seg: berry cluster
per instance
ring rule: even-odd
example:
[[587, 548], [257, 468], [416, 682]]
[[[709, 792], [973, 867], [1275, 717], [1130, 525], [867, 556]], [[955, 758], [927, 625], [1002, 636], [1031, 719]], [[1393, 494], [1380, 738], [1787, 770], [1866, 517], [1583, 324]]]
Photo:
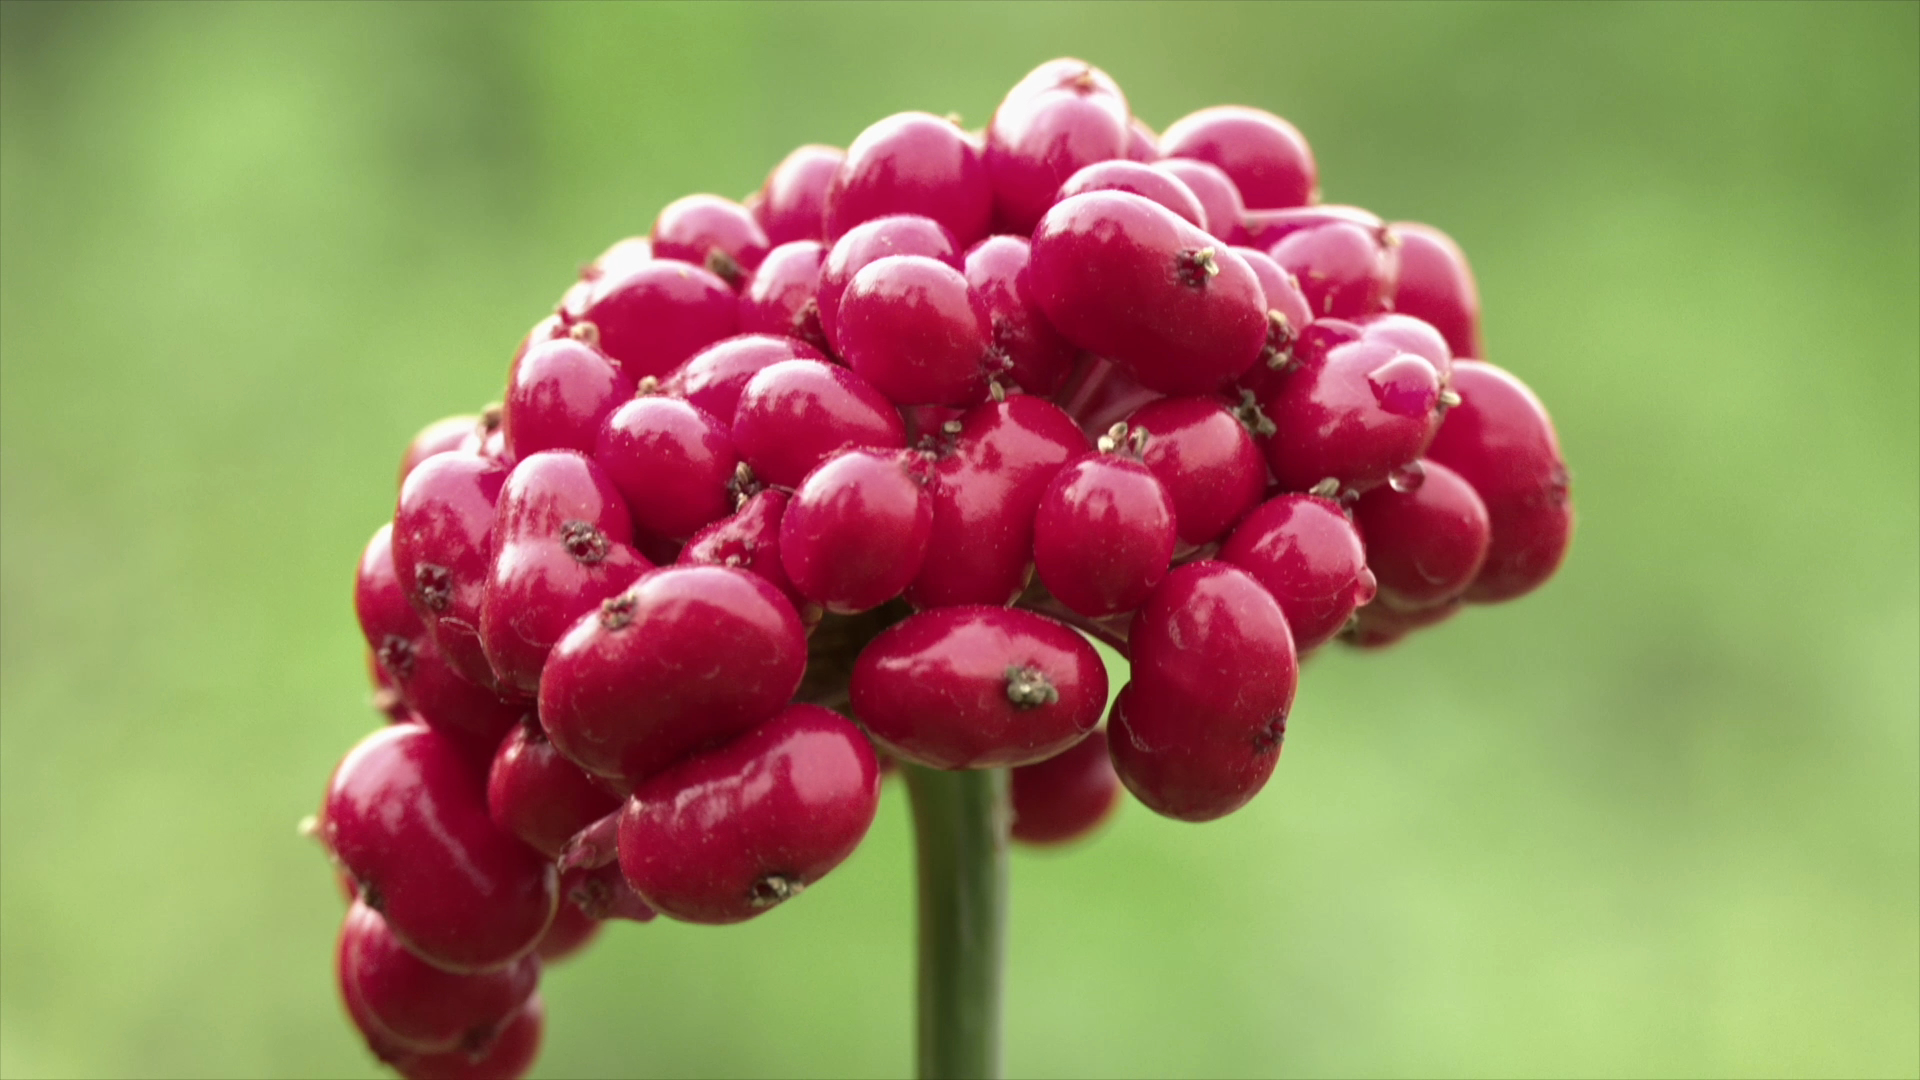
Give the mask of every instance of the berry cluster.
[[[1045, 63], [1011, 89], [983, 133], [922, 112], [881, 119], [842, 150], [810, 145], [792, 152], [745, 203], [695, 194], [662, 209], [649, 235], [620, 241], [595, 260], [517, 349], [501, 406], [427, 426], [406, 453], [395, 515], [364, 550], [355, 599], [390, 725], [363, 740], [335, 770], [316, 824], [355, 901], [339, 936], [338, 977], [351, 1016], [378, 1056], [409, 1077], [519, 1075], [538, 1046], [540, 968], [585, 946], [607, 918], [740, 922], [801, 894], [846, 858], [869, 829], [890, 758], [938, 769], [1012, 768], [1013, 837], [1042, 845], [1083, 837], [1112, 811], [1122, 785], [1155, 812], [1191, 822], [1220, 818], [1251, 800], [1275, 768], [1303, 654], [1337, 638], [1368, 648], [1541, 585], [1562, 560], [1572, 526], [1567, 477], [1546, 412], [1522, 383], [1481, 359], [1476, 290], [1461, 251], [1440, 231], [1322, 202], [1309, 146], [1289, 123], [1251, 107], [1205, 108], [1154, 136], [1106, 74], [1076, 59]], [[1107, 672], [1089, 636], [1128, 656], [1132, 674], [1107, 717]]]

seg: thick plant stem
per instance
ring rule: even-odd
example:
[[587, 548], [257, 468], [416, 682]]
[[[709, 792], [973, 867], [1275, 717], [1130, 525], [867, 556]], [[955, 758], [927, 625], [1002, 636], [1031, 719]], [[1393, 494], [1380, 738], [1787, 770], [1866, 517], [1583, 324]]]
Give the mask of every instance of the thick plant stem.
[[923, 1080], [989, 1080], [1000, 1076], [1001, 995], [1005, 948], [1009, 812], [1006, 770], [946, 771], [903, 765], [915, 820], [918, 900], [917, 1075]]

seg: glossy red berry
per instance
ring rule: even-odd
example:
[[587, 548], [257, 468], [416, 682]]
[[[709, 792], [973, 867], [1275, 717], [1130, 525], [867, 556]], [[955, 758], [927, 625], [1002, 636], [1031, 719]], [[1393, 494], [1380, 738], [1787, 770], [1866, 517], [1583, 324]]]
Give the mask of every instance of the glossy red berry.
[[736, 493], [728, 486], [735, 481], [739, 461], [730, 437], [730, 427], [685, 399], [648, 394], [628, 401], [606, 418], [593, 453], [624, 500], [638, 529], [659, 537], [682, 539], [732, 512]]
[[852, 613], [870, 610], [901, 594], [920, 570], [927, 548], [932, 518], [931, 502], [915, 466], [919, 458], [902, 451], [851, 449], [830, 457], [804, 479], [781, 520], [781, 558], [790, 580], [800, 593], [832, 613]]
[[320, 820], [321, 840], [358, 883], [362, 900], [385, 917], [388, 926], [415, 954], [448, 972], [482, 971], [510, 964], [534, 949], [554, 912], [557, 884], [554, 868], [531, 849], [496, 829], [488, 815], [483, 772], [456, 744], [426, 727], [396, 724], [365, 737], [338, 766], [330, 782]]
[[1439, 425], [1443, 388], [1439, 374], [1428, 360], [1383, 341], [1354, 340], [1323, 347], [1326, 338], [1310, 332], [1295, 350], [1295, 361], [1259, 400], [1260, 409], [1277, 429], [1264, 446], [1269, 467], [1283, 489], [1332, 495], [1345, 491], [1365, 492], [1386, 482], [1394, 470], [1406, 467], [1424, 454]]
[[1154, 162], [1152, 167], [1181, 181], [1196, 198], [1203, 210], [1201, 227], [1216, 238], [1230, 244], [1240, 244], [1245, 207], [1238, 189], [1224, 171], [1207, 162], [1188, 158], [1167, 157]]
[[633, 397], [635, 386], [608, 357], [592, 346], [568, 336], [532, 345], [516, 360], [510, 373], [501, 424], [506, 449], [517, 460], [544, 450], [563, 449], [591, 452], [602, 420], [623, 401]]
[[689, 753], [723, 742], [773, 715], [797, 689], [806, 660], [805, 634], [793, 608], [774, 586], [745, 570], [714, 566], [674, 566], [653, 571], [576, 622], [554, 648], [540, 683], [539, 717], [552, 742], [571, 760], [594, 774], [632, 783], [658, 772]]
[[496, 827], [550, 858], [557, 857], [578, 832], [618, 809], [620, 801], [605, 785], [562, 756], [532, 717], [504, 738], [490, 766], [487, 792], [489, 813]]
[[988, 234], [992, 210], [992, 190], [979, 147], [952, 121], [925, 113], [905, 112], [882, 119], [867, 128], [850, 145], [827, 190], [825, 200], [825, 223], [829, 238], [839, 238], [861, 223], [890, 215], [914, 214], [932, 218], [952, 233], [961, 248]]
[[372, 1029], [367, 1034], [406, 1051], [429, 1053], [489, 1046], [538, 986], [541, 960], [531, 953], [508, 965], [482, 973], [462, 974], [440, 970], [407, 950], [391, 931], [380, 914], [362, 902], [354, 902], [345, 917], [337, 944], [337, 971], [343, 998], [353, 1002], [350, 1012]]
[[1079, 60], [1061, 59], [1042, 64], [1011, 89], [996, 111], [986, 132], [986, 162], [993, 187], [996, 231], [1028, 235], [1052, 202], [1061, 184], [1086, 165], [1128, 156], [1131, 118], [1126, 99], [1112, 79], [1098, 69]]
[[1292, 124], [1263, 110], [1242, 106], [1217, 106], [1196, 111], [1166, 127], [1158, 142], [1163, 156], [1203, 160], [1217, 166], [1233, 181], [1248, 208], [1261, 209], [1304, 206], [1316, 200], [1318, 187], [1316, 165], [1306, 140]]
[[1484, 358], [1479, 322], [1480, 308], [1476, 283], [1464, 254], [1450, 236], [1431, 226], [1409, 222], [1397, 222], [1388, 227], [1399, 251], [1399, 278], [1394, 300], [1394, 309], [1429, 323], [1442, 335], [1455, 357]]
[[825, 362], [826, 358], [814, 347], [796, 339], [761, 333], [749, 333], [722, 340], [696, 354], [673, 372], [661, 386], [667, 393], [681, 397], [730, 428], [735, 415], [737, 403], [746, 384], [759, 371], [785, 360], [802, 359]]
[[576, 619], [623, 589], [652, 565], [635, 549], [627, 508], [606, 472], [591, 459], [574, 451], [544, 451], [516, 465], [502, 492], [492, 560], [481, 615], [481, 643], [502, 684], [530, 697], [537, 691], [549, 649]]
[[606, 923], [588, 914], [569, 898], [564, 897], [557, 907], [554, 919], [535, 950], [544, 966], [550, 966], [582, 953], [596, 940]]
[[1354, 505], [1354, 519], [1365, 540], [1368, 564], [1378, 581], [1377, 604], [1409, 610], [1431, 607], [1460, 595], [1473, 581], [1486, 560], [1491, 530], [1485, 505], [1462, 477], [1437, 462], [1419, 462], [1395, 476], [1394, 481], [1361, 497]]
[[862, 732], [845, 718], [819, 706], [792, 704], [773, 718], [723, 746], [687, 760], [636, 788], [620, 822], [620, 870], [635, 890], [662, 913], [684, 921], [715, 924], [735, 923], [761, 915], [817, 882], [850, 855], [869, 829], [877, 810], [880, 787], [879, 762]]
[[743, 205], [717, 195], [697, 194], [679, 198], [662, 209], [654, 224], [650, 239], [654, 258], [681, 261], [703, 267], [731, 285], [737, 286], [762, 262], [772, 244], [761, 225]]
[[449, 664], [469, 680], [487, 687], [496, 682], [479, 640], [480, 611], [489, 567], [496, 501], [509, 471], [504, 465], [481, 454], [457, 451], [434, 455], [411, 472], [402, 486], [395, 514], [392, 542], [395, 571], [408, 599]]
[[1396, 644], [1412, 633], [1437, 625], [1457, 615], [1464, 607], [1463, 600], [1456, 598], [1427, 608], [1407, 611], [1376, 603], [1359, 609], [1352, 624], [1340, 637], [1343, 642], [1361, 649], [1380, 649]]
[[1267, 339], [1266, 307], [1259, 283], [1245, 262], [1219, 242], [1154, 202], [1129, 193], [1103, 191], [1074, 196], [1049, 209], [1035, 232], [1028, 274], [1036, 301], [1051, 323], [1069, 340], [1124, 367], [1143, 385], [1166, 394], [1210, 392], [1256, 363]]
[[1171, 211], [1198, 228], [1206, 229], [1205, 212], [1195, 193], [1173, 174], [1131, 160], [1113, 160], [1089, 165], [1077, 171], [1063, 183], [1056, 197], [1056, 202], [1090, 191], [1109, 190], [1129, 192], [1147, 198]]
[[1278, 264], [1294, 275], [1315, 317], [1353, 318], [1388, 310], [1392, 305], [1399, 274], [1399, 255], [1391, 234], [1376, 216], [1353, 207], [1321, 206], [1284, 210], [1250, 212], [1245, 219], [1249, 245], [1265, 248]]
[[436, 1054], [407, 1054], [383, 1059], [407, 1080], [519, 1080], [527, 1074], [538, 1054], [543, 1032], [545, 1011], [541, 998], [536, 994], [508, 1021], [494, 1040], [483, 1049], [472, 1050], [458, 1049]]
[[1180, 542], [1196, 546], [1216, 540], [1259, 503], [1266, 487], [1266, 469], [1259, 449], [1241, 421], [1219, 401], [1209, 398], [1168, 398], [1145, 406], [1133, 414], [1128, 427], [1147, 433], [1141, 461], [1160, 482], [1170, 497]]
[[882, 632], [859, 654], [849, 683], [853, 709], [867, 731], [889, 754], [911, 762], [942, 769], [998, 767], [1027, 764], [1049, 758], [1081, 739], [1098, 724], [1108, 696], [1105, 668], [1091, 644], [1069, 627], [1029, 611], [972, 605], [938, 609], [913, 615]]
[[1267, 338], [1261, 354], [1261, 363], [1254, 365], [1240, 381], [1240, 385], [1259, 395], [1272, 384], [1275, 374], [1292, 363], [1294, 346], [1313, 319], [1313, 313], [1294, 276], [1279, 266], [1271, 257], [1256, 249], [1235, 247], [1234, 251], [1244, 259], [1260, 283], [1267, 313]]
[[1414, 354], [1427, 360], [1440, 375], [1443, 387], [1450, 381], [1453, 355], [1445, 340], [1434, 327], [1420, 319], [1402, 313], [1381, 313], [1353, 320], [1365, 340], [1388, 344], [1401, 351]]
[[1486, 562], [1464, 596], [1471, 603], [1494, 603], [1516, 598], [1540, 586], [1554, 574], [1566, 553], [1574, 526], [1569, 479], [1550, 418], [1537, 397], [1514, 376], [1491, 364], [1463, 359], [1453, 366], [1453, 386], [1462, 403], [1449, 410], [1427, 457], [1456, 471], [1482, 499], [1489, 515], [1491, 538]]
[[609, 816], [604, 825], [596, 824], [595, 831], [605, 828], [608, 832], [609, 853], [606, 863], [591, 868], [583, 867], [568, 871], [562, 875], [562, 891], [570, 903], [595, 919], [649, 922], [658, 917], [658, 911], [635, 891], [622, 874], [617, 863], [619, 826], [625, 803], [623, 799], [621, 810]]
[[906, 447], [906, 431], [898, 412], [880, 392], [859, 375], [843, 367], [818, 361], [796, 360], [777, 363], [755, 374], [744, 386], [733, 418], [731, 435], [734, 446], [759, 483], [794, 488], [822, 461], [844, 447], [896, 449]]
[[972, 293], [962, 271], [928, 256], [888, 256], [868, 264], [853, 277], [840, 302], [837, 318], [839, 350], [850, 368], [897, 405], [970, 405], [986, 397], [987, 379], [1004, 367], [1005, 359], [991, 352], [989, 312]]
[[821, 268], [816, 299], [823, 333], [834, 352], [840, 351], [837, 322], [841, 300], [854, 277], [870, 263], [893, 255], [918, 255], [935, 259], [957, 269], [962, 268], [961, 247], [947, 227], [927, 216], [900, 214], [875, 219], [855, 226], [833, 243]]
[[1278, 603], [1286, 618], [1297, 652], [1305, 653], [1337, 635], [1356, 609], [1374, 599], [1376, 583], [1359, 533], [1334, 501], [1303, 495], [1281, 495], [1259, 506], [1234, 531], [1219, 550], [1219, 559], [1251, 574]]
[[816, 350], [827, 349], [817, 297], [821, 269], [825, 261], [827, 249], [820, 241], [802, 240], [780, 245], [768, 254], [740, 295], [739, 328], [744, 334], [777, 334], [805, 342]]
[[1133, 679], [1118, 698], [1109, 722], [1109, 745], [1116, 771], [1135, 796], [1161, 815], [1189, 821], [1212, 820], [1241, 807], [1266, 783], [1277, 761], [1299, 673], [1290, 631], [1278, 604], [1253, 577], [1224, 563], [1200, 561], [1175, 569], [1142, 607], [1132, 624], [1130, 639]]
[[1132, 117], [1129, 124], [1129, 134], [1126, 154], [1127, 160], [1143, 163], [1151, 163], [1157, 161], [1161, 156], [1158, 144], [1158, 137], [1151, 128], [1137, 117]]
[[672, 259], [654, 259], [597, 279], [581, 318], [595, 327], [590, 338], [636, 382], [648, 376], [663, 377], [695, 352], [736, 332], [738, 324], [738, 298], [724, 280], [702, 267]]
[[[1040, 580], [1057, 600], [1081, 615], [1099, 617], [1136, 608], [1166, 575], [1177, 537], [1174, 503], [1159, 479], [1142, 463], [1108, 453], [1085, 456], [1060, 470], [1039, 503], [1034, 525], [1034, 568]], [[1130, 436], [1122, 429], [1117, 438], [1124, 443]]]
[[474, 432], [480, 420], [478, 415], [465, 414], [442, 418], [427, 425], [414, 436], [403, 456], [398, 478], [400, 483], [425, 459], [439, 453], [456, 449]]
[[1036, 396], [1051, 396], [1062, 388], [1074, 364], [1079, 351], [1049, 324], [1034, 301], [1026, 270], [1030, 260], [1030, 246], [1026, 238], [1015, 236], [992, 236], [975, 245], [966, 255], [964, 269], [968, 285], [984, 307], [992, 345], [1005, 358], [1004, 380]]
[[1013, 769], [1010, 776], [1011, 835], [1014, 840], [1036, 846], [1060, 845], [1085, 838], [1109, 818], [1119, 801], [1121, 785], [1111, 763], [1107, 735], [1096, 729], [1080, 742], [1051, 758]]
[[793, 150], [768, 174], [752, 210], [764, 228], [771, 243], [778, 245], [799, 240], [824, 241], [826, 237], [824, 210], [827, 190], [845, 155], [845, 151], [829, 146], [808, 143]]
[[708, 565], [736, 567], [756, 574], [777, 587], [794, 606], [805, 624], [817, 622], [821, 611], [797, 591], [787, 574], [781, 558], [780, 525], [791, 497], [790, 493], [776, 489], [765, 489], [747, 498], [733, 515], [708, 526], [692, 537], [680, 553], [677, 561], [683, 565]]

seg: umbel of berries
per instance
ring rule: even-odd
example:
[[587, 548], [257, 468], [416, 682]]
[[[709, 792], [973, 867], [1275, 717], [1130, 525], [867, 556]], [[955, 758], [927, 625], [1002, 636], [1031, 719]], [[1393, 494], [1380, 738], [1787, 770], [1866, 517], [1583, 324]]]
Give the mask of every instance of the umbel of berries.
[[874, 822], [888, 770], [905, 777], [921, 845], [921, 1075], [994, 1075], [1007, 839], [1052, 848], [1087, 839], [1126, 799], [1180, 822], [1209, 822], [1246, 806], [1275, 777], [1305, 656], [1336, 641], [1368, 650], [1540, 587], [1561, 564], [1573, 529], [1568, 473], [1544, 404], [1484, 350], [1477, 285], [1459, 246], [1441, 230], [1327, 202], [1309, 143], [1286, 120], [1247, 105], [1204, 108], [1154, 134], [1112, 77], [1083, 61], [1042, 63], [973, 131], [929, 111], [883, 117], [838, 147], [798, 147], [744, 200], [694, 192], [620, 229], [516, 345], [500, 349], [501, 403], [427, 424], [404, 450], [393, 512], [360, 553], [354, 596], [381, 722], [333, 769], [313, 825], [347, 897], [334, 968], [345, 1014], [374, 1055], [405, 1077], [518, 1077], [533, 1065], [545, 1021], [539, 979], [617, 924], [664, 918], [715, 925], [767, 918], [823, 887]]

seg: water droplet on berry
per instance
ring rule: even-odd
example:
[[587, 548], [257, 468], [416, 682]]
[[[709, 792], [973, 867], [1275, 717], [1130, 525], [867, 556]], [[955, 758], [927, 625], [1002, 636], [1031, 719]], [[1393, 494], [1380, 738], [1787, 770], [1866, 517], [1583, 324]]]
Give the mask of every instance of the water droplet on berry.
[[1424, 466], [1420, 462], [1416, 461], [1390, 471], [1388, 479], [1389, 485], [1393, 491], [1405, 494], [1417, 491], [1424, 482], [1426, 474]]

